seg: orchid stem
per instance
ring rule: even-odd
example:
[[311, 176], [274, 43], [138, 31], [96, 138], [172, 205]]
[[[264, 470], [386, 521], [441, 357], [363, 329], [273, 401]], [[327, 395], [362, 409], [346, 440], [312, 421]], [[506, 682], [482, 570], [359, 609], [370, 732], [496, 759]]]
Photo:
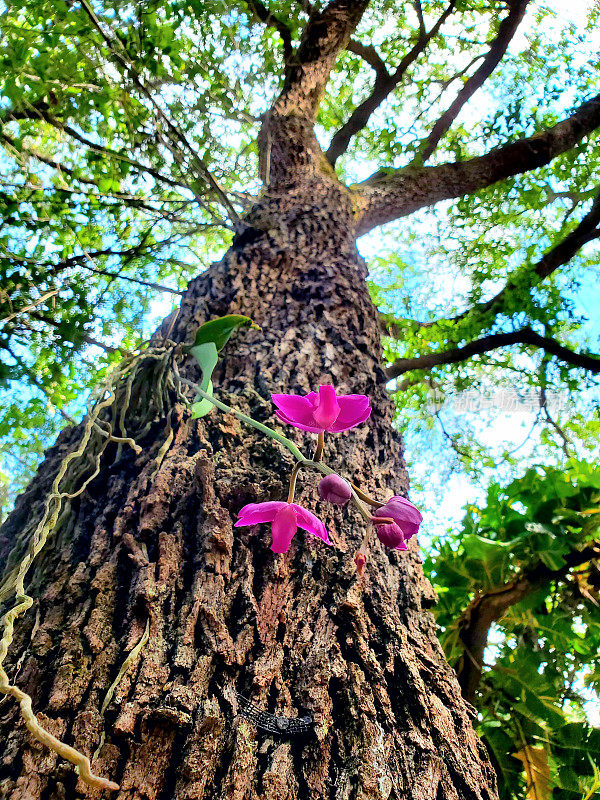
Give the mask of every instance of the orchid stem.
[[208, 401], [218, 408], [226, 413], [230, 413], [238, 419], [259, 430], [270, 438], [278, 442], [288, 449], [299, 461], [303, 462], [307, 461], [305, 457], [294, 443], [281, 434], [245, 414], [218, 400], [213, 396], [202, 390], [198, 384], [179, 376], [180, 382], [195, 389], [198, 396]]
[[[292, 502], [294, 496], [297, 473], [302, 466], [315, 468], [325, 475], [333, 474], [334, 470], [327, 466], [320, 460], [323, 452], [324, 434], [319, 432], [316, 451], [313, 459], [307, 459], [293, 442], [281, 434], [245, 414], [218, 400], [212, 395], [201, 389], [199, 385], [180, 376], [177, 370], [177, 378], [183, 384], [191, 387], [196, 391], [198, 396], [208, 401], [225, 413], [230, 413], [241, 421], [259, 430], [272, 439], [278, 442], [291, 452], [298, 462], [293, 469], [290, 479], [290, 488], [287, 502]], [[381, 506], [378, 502], [371, 499], [352, 483], [351, 487], [353, 503], [366, 522], [371, 522], [371, 515], [361, 502], [361, 499], [373, 505]]]
[[366, 508], [364, 507], [354, 489], [352, 489], [352, 502], [366, 522], [371, 522], [371, 516]]
[[289, 490], [288, 495], [287, 502], [292, 503], [294, 499], [295, 489], [297, 476], [299, 471], [303, 465], [303, 461], [298, 461], [295, 465], [292, 471], [290, 478]]
[[360, 489], [356, 484], [352, 483], [352, 487], [360, 499], [370, 505], [378, 508], [386, 504], [378, 501], [367, 494]]
[[[319, 461], [302, 458], [301, 462], [298, 467], [305, 466], [303, 467], [313, 468], [325, 475], [335, 474], [335, 470], [329, 467], [321, 461]], [[354, 505], [367, 523], [371, 522], [372, 518], [368, 510], [362, 504], [358, 495], [351, 485], [352, 498], [351, 498]]]
[[322, 430], [318, 435], [317, 445], [313, 457], [313, 461], [320, 462], [322, 457], [324, 446], [324, 433]]

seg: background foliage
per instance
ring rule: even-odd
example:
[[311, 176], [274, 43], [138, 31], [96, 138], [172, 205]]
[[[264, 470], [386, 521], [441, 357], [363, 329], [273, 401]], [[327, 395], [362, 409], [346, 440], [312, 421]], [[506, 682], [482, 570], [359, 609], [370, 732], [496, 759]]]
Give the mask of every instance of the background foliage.
[[[0, 7], [0, 212], [0, 502], [5, 513], [59, 429], [81, 413], [85, 397], [111, 363], [149, 337], [158, 321], [175, 307], [188, 280], [221, 254], [232, 238], [235, 221], [260, 190], [255, 142], [261, 119], [282, 85], [285, 59], [312, 9], [309, 3], [276, 0], [269, 9], [260, 2], [165, 0], [137, 3], [16, 0]], [[496, 762], [504, 797], [591, 797], [600, 785], [600, 741], [592, 706], [598, 687], [598, 572], [595, 559], [574, 563], [597, 539], [599, 399], [597, 376], [528, 343], [487, 349], [469, 359], [405, 371], [391, 381], [413, 475], [413, 497], [427, 509], [426, 566], [441, 597], [437, 611], [444, 647], [459, 672], [466, 656], [461, 634], [474, 603], [542, 565], [553, 574], [491, 625], [483, 677], [473, 700], [479, 710], [478, 723]], [[599, 89], [598, 2], [531, 3], [501, 62], [428, 155], [432, 127], [478, 71], [516, 2], [469, 0], [399, 3], [375, 0], [364, 17], [348, 50], [339, 58], [317, 121], [320, 140], [344, 180], [361, 180], [376, 170], [469, 158], [552, 125]], [[369, 263], [372, 296], [381, 311], [387, 361], [417, 358], [526, 328], [580, 353], [598, 351], [598, 222], [595, 218], [600, 149], [596, 133], [548, 165], [456, 201], [440, 204], [365, 236], [359, 245]], [[366, 99], [379, 91], [380, 103], [339, 154], [331, 150]], [[575, 252], [542, 277], [537, 265], [571, 236], [579, 239]], [[470, 501], [462, 527], [455, 498]], [[582, 237], [582, 225], [591, 219], [591, 235]]]
[[[600, 645], [600, 573], [595, 558], [600, 520], [600, 469], [572, 459], [565, 468], [532, 468], [504, 488], [493, 482], [488, 489], [486, 502], [481, 508], [470, 506], [461, 531], [435, 540], [427, 556], [426, 568], [441, 598], [436, 610], [444, 650], [462, 680], [469, 665], [469, 651], [480, 636], [487, 640], [485, 668], [477, 690], [478, 728], [492, 754], [504, 795], [509, 795], [525, 777], [515, 756], [528, 765], [538, 791], [533, 797], [549, 796], [545, 778], [554, 790], [552, 797], [589, 796], [600, 788], [600, 776], [596, 766], [600, 753], [600, 729], [590, 727], [585, 712], [586, 691], [598, 692], [600, 677], [597, 656]], [[485, 619], [473, 619], [487, 598], [499, 603], [502, 611], [491, 624]]]

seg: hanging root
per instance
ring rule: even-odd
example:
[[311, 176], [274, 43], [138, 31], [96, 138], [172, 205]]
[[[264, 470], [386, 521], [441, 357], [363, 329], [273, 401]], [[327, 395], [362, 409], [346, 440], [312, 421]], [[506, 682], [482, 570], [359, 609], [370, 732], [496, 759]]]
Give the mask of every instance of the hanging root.
[[42, 727], [38, 722], [32, 710], [32, 700], [30, 696], [13, 685], [9, 685], [7, 673], [0, 666], [0, 689], [6, 694], [12, 695], [20, 704], [21, 714], [30, 733], [40, 742], [77, 767], [81, 779], [91, 787], [102, 789], [117, 790], [120, 786], [114, 782], [95, 775], [91, 771], [90, 760], [80, 752], [61, 741]]
[[117, 436], [108, 431], [106, 431], [101, 427], [100, 422], [96, 421], [95, 426], [99, 433], [110, 441], [118, 443], [119, 445], [126, 444], [130, 446], [138, 456], [142, 452], [142, 448], [130, 437], [123, 437]]
[[[144, 631], [138, 642], [130, 652], [123, 663], [115, 679], [107, 691], [100, 710], [100, 714], [103, 720], [107, 708], [112, 700], [115, 691], [126, 673], [148, 641], [150, 628], [150, 617], [148, 617]], [[105, 732], [103, 729], [99, 743], [92, 757], [92, 763], [97, 758], [105, 742]]]
[[155, 465], [150, 479], [154, 479], [159, 470], [163, 460], [173, 441], [174, 437], [174, 432], [172, 424], [172, 414], [169, 414], [167, 418], [166, 435], [165, 439], [159, 450], [155, 460]]
[[[101, 458], [110, 441], [118, 443], [117, 459], [123, 445], [129, 445], [137, 455], [143, 450], [124, 428], [128, 408], [142, 409], [136, 414], [134, 435], [143, 436], [155, 418], [165, 411], [169, 393], [174, 387], [168, 366], [174, 353], [172, 346], [148, 348], [140, 354], [127, 357], [105, 378], [96, 395], [95, 401], [90, 401], [79, 446], [64, 458], [59, 467], [45, 502], [42, 516], [29, 539], [24, 555], [0, 583], [0, 605], [14, 596], [14, 604], [1, 619], [2, 635], [0, 642], [0, 692], [15, 698], [19, 704], [27, 729], [40, 742], [76, 766], [82, 781], [95, 788], [117, 790], [118, 784], [92, 774], [89, 759], [51, 734], [40, 726], [32, 709], [32, 698], [11, 682], [3, 664], [13, 640], [15, 621], [31, 608], [34, 599], [25, 592], [24, 582], [32, 563], [50, 537], [70, 516], [70, 501], [81, 495], [100, 471]], [[149, 619], [143, 637], [126, 659], [115, 681], [108, 690], [101, 712], [103, 716], [117, 685], [148, 639]], [[20, 537], [10, 558], [19, 552], [24, 537]], [[101, 743], [94, 756], [98, 753], [104, 739], [104, 732]]]

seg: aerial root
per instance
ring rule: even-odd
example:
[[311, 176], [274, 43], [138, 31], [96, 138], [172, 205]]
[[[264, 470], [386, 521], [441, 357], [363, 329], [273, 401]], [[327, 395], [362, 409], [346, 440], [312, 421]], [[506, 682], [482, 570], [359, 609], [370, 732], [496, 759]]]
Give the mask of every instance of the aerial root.
[[[70, 501], [81, 495], [100, 471], [101, 458], [110, 441], [118, 444], [117, 459], [124, 444], [131, 447], [137, 455], [143, 450], [125, 430], [125, 418], [137, 385], [140, 391], [145, 390], [150, 374], [149, 364], [158, 368], [157, 385], [150, 387], [150, 401], [147, 408], [138, 414], [139, 429], [135, 435], [142, 436], [148, 430], [158, 410], [165, 408], [165, 396], [174, 386], [170, 380], [168, 367], [173, 354], [173, 344], [166, 347], [151, 347], [139, 354], [126, 357], [117, 367], [106, 376], [94, 398], [89, 401], [80, 442], [77, 447], [64, 458], [59, 467], [45, 501], [43, 513], [19, 562], [5, 576], [0, 586], [0, 603], [5, 603], [13, 595], [15, 604], [1, 618], [2, 634], [0, 641], [0, 693], [12, 697], [18, 702], [25, 725], [34, 738], [77, 767], [80, 779], [93, 788], [115, 790], [119, 789], [119, 784], [92, 774], [89, 758], [60, 740], [41, 726], [32, 710], [32, 697], [10, 682], [3, 664], [13, 640], [15, 621], [29, 610], [33, 604], [33, 598], [25, 592], [24, 583], [30, 567], [50, 537], [70, 516]], [[148, 641], [150, 622], [148, 618], [143, 636], [126, 658], [115, 680], [107, 692], [101, 711], [102, 718], [120, 680]], [[162, 457], [171, 443], [173, 434], [169, 423], [167, 441], [158, 455]], [[9, 559], [18, 553], [24, 538], [20, 535]], [[94, 754], [95, 759], [104, 741], [104, 731], [99, 746]], [[121, 435], [117, 435], [114, 428], [116, 421]], [[109, 409], [113, 421], [105, 417]], [[155, 398], [151, 392], [158, 392], [161, 397]]]

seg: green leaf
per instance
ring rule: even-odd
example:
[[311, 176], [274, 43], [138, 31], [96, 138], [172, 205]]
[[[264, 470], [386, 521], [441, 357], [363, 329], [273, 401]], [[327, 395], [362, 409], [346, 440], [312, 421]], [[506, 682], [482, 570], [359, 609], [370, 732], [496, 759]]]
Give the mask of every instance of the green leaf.
[[555, 552], [551, 551], [539, 551], [538, 554], [542, 562], [548, 567], [552, 570], [558, 570], [562, 567], [567, 563], [563, 557], [559, 554]]
[[201, 368], [203, 374], [203, 378], [201, 383], [201, 387], [204, 391], [208, 391], [208, 385], [211, 379], [215, 367], [218, 361], [218, 354], [216, 345], [211, 341], [207, 341], [201, 344], [198, 344], [192, 347], [189, 352], [198, 362]]
[[[216, 344], [212, 341], [208, 341], [194, 346], [190, 349], [190, 354], [194, 356], [201, 367], [202, 373], [201, 389], [212, 396], [212, 374], [218, 361], [218, 354]], [[199, 418], [204, 416], [210, 412], [214, 406], [204, 398], [193, 404], [192, 409], [193, 418]]]
[[[212, 396], [212, 375], [218, 361], [218, 353], [226, 344], [233, 333], [240, 327], [249, 327], [259, 330], [261, 329], [249, 317], [241, 315], [227, 315], [209, 321], [200, 326], [196, 334], [195, 343], [187, 350], [198, 362], [202, 371], [202, 380], [200, 387], [203, 391]], [[192, 418], [201, 418], [210, 412], [214, 407], [207, 398], [203, 398], [192, 405]]]
[[[208, 400], [204, 398], [202, 398], [191, 406], [192, 416], [193, 419], [198, 419], [207, 415], [215, 406]], [[205, 391], [212, 396], [213, 392], [212, 381], [209, 381], [208, 386]]]
[[217, 351], [221, 351], [227, 343], [232, 334], [240, 327], [249, 327], [256, 330], [260, 330], [260, 327], [253, 322], [249, 317], [242, 315], [227, 315], [209, 321], [200, 326], [196, 334], [194, 344], [190, 350], [192, 354], [194, 349], [199, 345], [210, 342], [215, 344]]

